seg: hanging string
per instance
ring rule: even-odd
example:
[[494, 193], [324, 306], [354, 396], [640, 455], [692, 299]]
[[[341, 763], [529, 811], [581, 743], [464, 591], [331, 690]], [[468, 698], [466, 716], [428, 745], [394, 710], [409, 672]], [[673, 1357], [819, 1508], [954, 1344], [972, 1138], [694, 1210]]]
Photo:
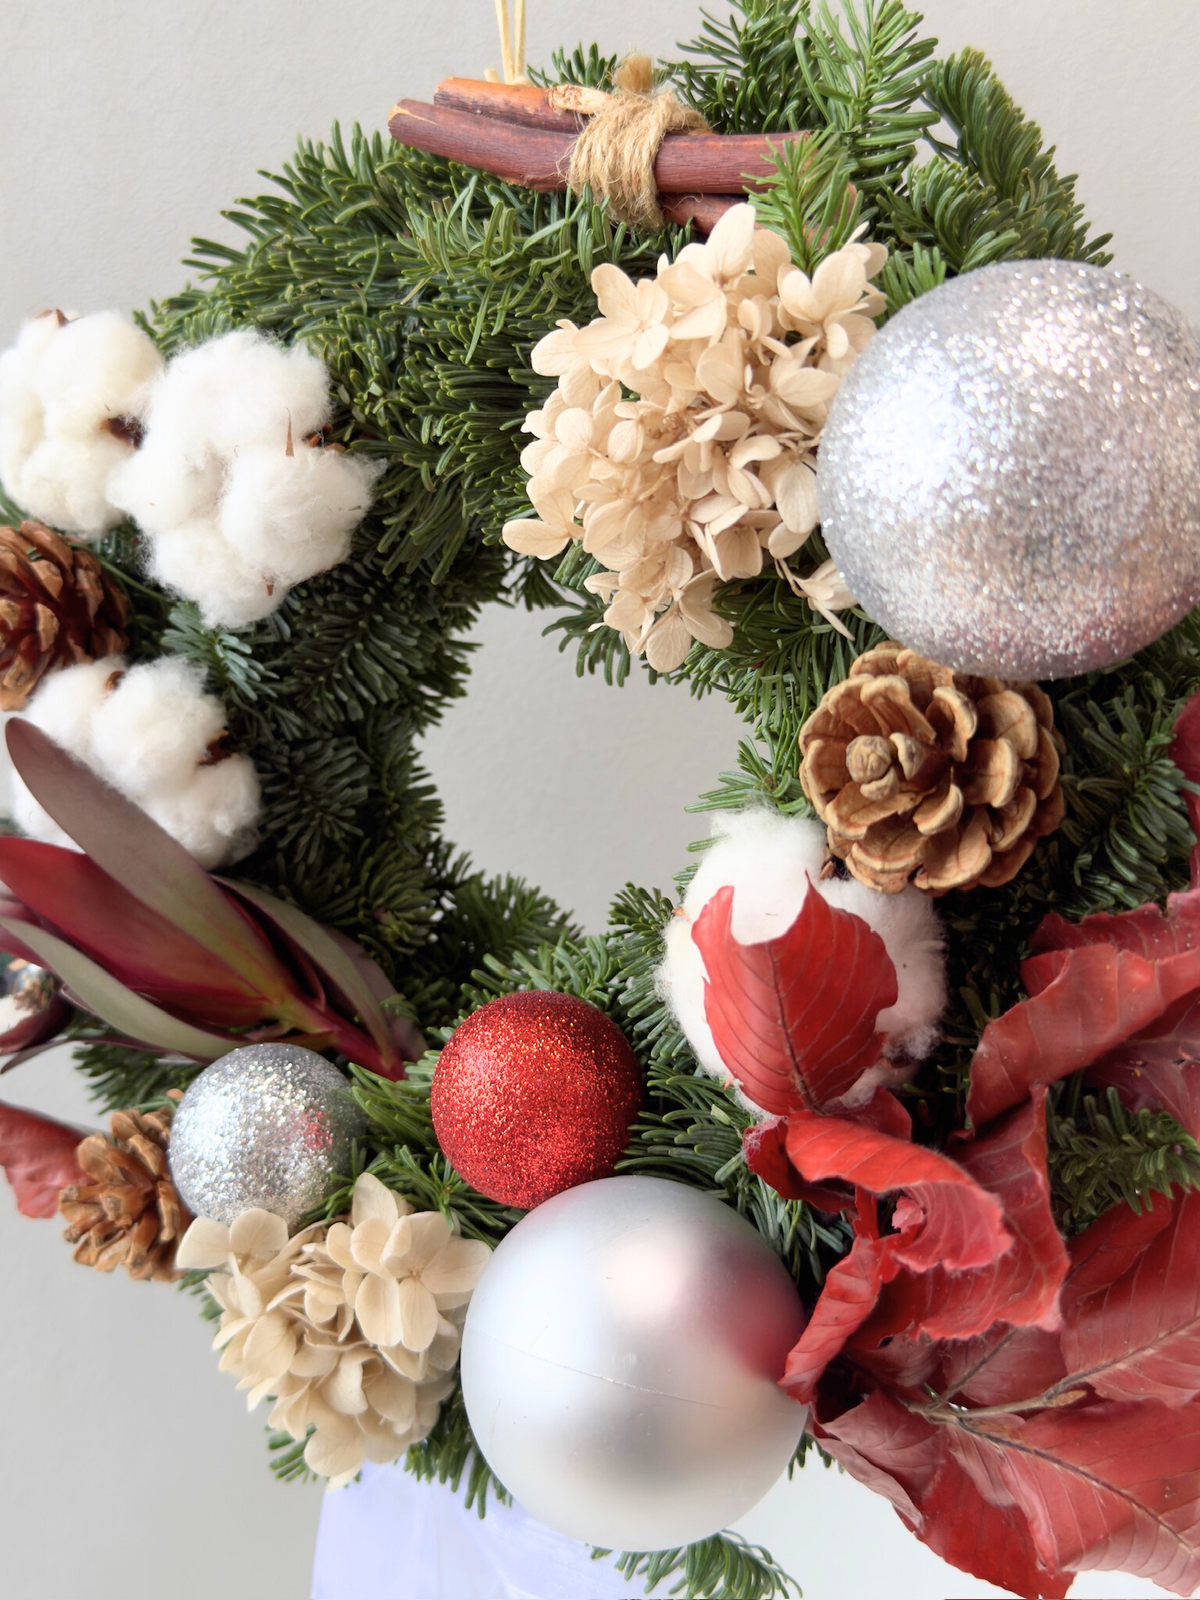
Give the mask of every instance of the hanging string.
[[525, 55], [526, 15], [526, 0], [514, 0], [514, 11], [511, 26], [507, 0], [495, 0], [495, 10], [500, 36], [503, 78], [499, 78], [494, 69], [488, 68], [485, 73], [486, 80], [491, 82], [502, 81], [506, 84], [527, 83]]

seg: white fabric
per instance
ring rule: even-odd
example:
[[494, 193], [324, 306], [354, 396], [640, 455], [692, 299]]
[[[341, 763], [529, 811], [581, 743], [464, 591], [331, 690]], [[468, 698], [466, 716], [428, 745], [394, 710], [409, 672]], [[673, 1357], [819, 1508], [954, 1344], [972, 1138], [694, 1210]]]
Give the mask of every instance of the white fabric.
[[442, 1485], [419, 1482], [399, 1466], [367, 1466], [358, 1482], [325, 1495], [314, 1561], [312, 1600], [621, 1600], [642, 1594], [644, 1580], [621, 1578], [611, 1557], [593, 1561], [589, 1548], [536, 1522], [518, 1507], [499, 1504], [489, 1496], [485, 1518], [465, 1509], [464, 1496]]

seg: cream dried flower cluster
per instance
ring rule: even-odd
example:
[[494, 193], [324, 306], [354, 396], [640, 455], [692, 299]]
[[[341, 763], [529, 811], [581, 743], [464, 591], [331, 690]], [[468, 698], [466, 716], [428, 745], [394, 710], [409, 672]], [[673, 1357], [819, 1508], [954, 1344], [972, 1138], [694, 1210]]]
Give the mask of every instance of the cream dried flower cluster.
[[223, 1349], [221, 1368], [235, 1373], [252, 1409], [268, 1396], [275, 1397], [269, 1423], [301, 1441], [307, 1437], [305, 1462], [337, 1488], [354, 1479], [365, 1461], [393, 1463], [432, 1429], [442, 1401], [452, 1392], [465, 1306], [491, 1252], [485, 1243], [461, 1239], [441, 1213], [418, 1213], [371, 1174], [362, 1174], [355, 1186], [350, 1220], [312, 1226], [289, 1239], [285, 1221], [261, 1209], [246, 1211], [228, 1227], [209, 1218], [196, 1219], [181, 1242], [175, 1264], [182, 1269], [214, 1269], [206, 1283], [223, 1310], [214, 1346]]
[[533, 350], [533, 369], [560, 382], [544, 407], [528, 415], [524, 428], [536, 436], [521, 454], [536, 518], [511, 521], [503, 528], [506, 544], [524, 554], [554, 558], [574, 539], [604, 568], [586, 579], [588, 589], [609, 599], [603, 619], [659, 672], [679, 667], [695, 638], [716, 649], [729, 645], [733, 629], [711, 606], [720, 584], [758, 575], [769, 557], [789, 584], [838, 627], [833, 614], [854, 602], [831, 561], [802, 578], [786, 565], [817, 527], [816, 458], [826, 414], [843, 375], [870, 338], [886, 300], [869, 282], [887, 258], [883, 247], [854, 240], [822, 261], [811, 278], [794, 265], [783, 237], [757, 226], [751, 204], [726, 211], [705, 243], [688, 244], [673, 264], [661, 257], [656, 277], [635, 283], [612, 263], [598, 266], [591, 277], [601, 315], [584, 329], [563, 321]]

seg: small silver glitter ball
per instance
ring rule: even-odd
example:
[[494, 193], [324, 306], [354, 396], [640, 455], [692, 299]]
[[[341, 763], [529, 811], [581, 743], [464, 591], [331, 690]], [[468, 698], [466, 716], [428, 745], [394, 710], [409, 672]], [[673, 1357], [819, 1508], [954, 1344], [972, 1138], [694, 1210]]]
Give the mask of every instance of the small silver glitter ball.
[[683, 1545], [709, 1536], [752, 1508], [783, 1472], [801, 1436], [808, 1413], [776, 1383], [805, 1320], [799, 1294], [784, 1266], [753, 1226], [717, 1200], [682, 1184], [641, 1176], [621, 1176], [587, 1183], [554, 1196], [524, 1217], [499, 1245], [474, 1291], [465, 1325], [461, 1360], [462, 1393], [472, 1429], [489, 1466], [527, 1511], [563, 1534], [611, 1549], [651, 1550]]
[[1156, 640], [1200, 600], [1200, 335], [1175, 308], [1139, 284], [1090, 265], [1038, 259], [993, 265], [948, 282], [902, 309], [866, 348], [841, 385], [821, 443], [818, 482], [823, 530], [832, 557], [864, 609], [904, 645], [957, 670], [1020, 679], [1065, 677], [1110, 664]]
[[237, 1049], [208, 1066], [188, 1088], [173, 1119], [168, 1153], [172, 1179], [191, 1212], [229, 1224], [243, 1211], [257, 1206], [278, 1215], [293, 1228], [307, 1211], [327, 1196], [336, 1177], [349, 1171], [351, 1140], [363, 1130], [363, 1115], [348, 1095], [348, 1080], [326, 1058], [304, 1047], [266, 1042]]

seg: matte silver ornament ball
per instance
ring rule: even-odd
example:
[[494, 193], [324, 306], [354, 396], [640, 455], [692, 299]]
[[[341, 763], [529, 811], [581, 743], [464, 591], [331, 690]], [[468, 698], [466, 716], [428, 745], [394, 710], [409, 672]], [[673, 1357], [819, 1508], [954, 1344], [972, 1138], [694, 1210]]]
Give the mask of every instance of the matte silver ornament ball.
[[803, 1432], [807, 1412], [776, 1383], [806, 1320], [797, 1290], [779, 1259], [752, 1225], [714, 1198], [673, 1182], [636, 1175], [596, 1180], [559, 1194], [529, 1213], [500, 1243], [473, 1293], [465, 1326], [461, 1360], [462, 1393], [474, 1435], [491, 1469], [529, 1513], [566, 1535], [610, 1549], [654, 1550], [692, 1543], [724, 1528], [755, 1505], [783, 1472]]
[[282, 1217], [293, 1228], [309, 1209], [327, 1197], [336, 1179], [349, 1171], [352, 1140], [363, 1130], [363, 1115], [348, 1095], [348, 1079], [324, 1057], [306, 1048], [277, 1042], [238, 1048], [205, 1068], [187, 1090], [173, 1119], [168, 1152], [171, 1175], [184, 1202], [193, 1213], [229, 1224], [243, 1211], [257, 1206]]
[[964, 275], [922, 295], [889, 321], [852, 367], [837, 394], [821, 444], [818, 483], [823, 530], [832, 557], [864, 609], [900, 642], [957, 670], [1023, 679], [1068, 677], [1121, 660], [1160, 636], [1200, 600], [1200, 337], [1169, 303], [1133, 281], [1087, 264], [1038, 260], [993, 265]]

